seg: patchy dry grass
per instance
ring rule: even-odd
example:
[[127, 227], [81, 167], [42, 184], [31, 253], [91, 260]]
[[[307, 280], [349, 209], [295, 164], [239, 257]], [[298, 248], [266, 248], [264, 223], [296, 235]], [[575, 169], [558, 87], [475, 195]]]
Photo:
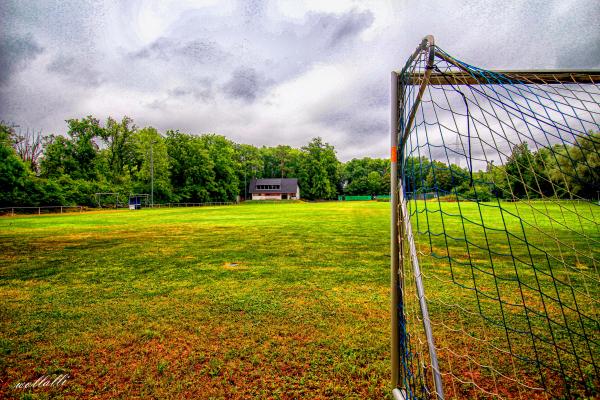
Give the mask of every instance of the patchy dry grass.
[[[0, 219], [0, 295], [2, 299], [0, 325], [0, 398], [96, 398], [100, 399], [161, 398], [383, 398], [389, 393], [388, 332], [388, 203], [262, 204], [207, 208], [170, 209], [8, 218]], [[35, 381], [39, 376], [68, 373], [70, 377], [61, 388], [14, 389], [15, 383]]]

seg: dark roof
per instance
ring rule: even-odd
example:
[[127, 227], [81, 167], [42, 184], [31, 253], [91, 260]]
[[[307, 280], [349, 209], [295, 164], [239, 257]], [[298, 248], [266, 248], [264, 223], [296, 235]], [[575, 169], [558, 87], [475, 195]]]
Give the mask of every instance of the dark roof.
[[[276, 193], [274, 194], [283, 193], [296, 193], [298, 186], [296, 178], [274, 178], [270, 179], [251, 179], [249, 186], [249, 193]], [[255, 189], [259, 185], [279, 185], [281, 189]]]

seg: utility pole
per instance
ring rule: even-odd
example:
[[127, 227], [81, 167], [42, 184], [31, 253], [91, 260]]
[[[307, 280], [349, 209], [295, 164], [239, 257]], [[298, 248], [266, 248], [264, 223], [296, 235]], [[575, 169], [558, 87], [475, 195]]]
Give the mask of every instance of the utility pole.
[[459, 156], [461, 147], [461, 142], [459, 134], [457, 133], [456, 135], [454, 147], [455, 154], [454, 157], [454, 164], [458, 167], [460, 167], [460, 158]]
[[246, 168], [247, 170], [246, 159], [244, 155], [243, 154], [241, 158], [242, 162], [242, 166], [244, 171], [244, 201], [246, 201], [247, 197], [247, 179], [246, 177], [247, 173]]
[[150, 146], [151, 144], [151, 149], [150, 147], [151, 152], [150, 157], [151, 155], [151, 206], [153, 209], [154, 203], [153, 197], [154, 185], [154, 170], [153, 151], [153, 144], [157, 143], [155, 142], [157, 141], [151, 141]]

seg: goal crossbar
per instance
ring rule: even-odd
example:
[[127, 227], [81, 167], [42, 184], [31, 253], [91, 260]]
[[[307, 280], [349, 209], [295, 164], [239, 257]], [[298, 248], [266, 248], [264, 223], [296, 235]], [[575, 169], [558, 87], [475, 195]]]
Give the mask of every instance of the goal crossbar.
[[[477, 85], [481, 84], [482, 77], [490, 79], [491, 84], [504, 82], [514, 84], [587, 84], [600, 83], [600, 69], [555, 69], [533, 70], [489, 70], [483, 71], [481, 76], [474, 76], [471, 66], [464, 65], [437, 48], [432, 35], [428, 35], [422, 41], [408, 60], [405, 67], [402, 71], [393, 71], [399, 75], [404, 75], [403, 85], [421, 85], [425, 83], [436, 85]], [[425, 72], [414, 72], [406, 74], [408, 68], [423, 52], [427, 52], [427, 64]], [[431, 71], [434, 67], [436, 57], [462, 70], [442, 73]]]
[[[546, 70], [542, 71], [530, 70], [495, 70], [491, 71], [496, 78], [501, 77], [513, 84], [580, 84], [600, 83], [600, 70]], [[434, 72], [430, 74], [428, 83], [434, 85], [481, 85], [481, 77], [476, 77], [471, 73], [463, 71], [455, 71], [442, 74]], [[410, 75], [406, 84], [413, 85], [420, 85], [426, 78], [425, 73], [414, 73]]]

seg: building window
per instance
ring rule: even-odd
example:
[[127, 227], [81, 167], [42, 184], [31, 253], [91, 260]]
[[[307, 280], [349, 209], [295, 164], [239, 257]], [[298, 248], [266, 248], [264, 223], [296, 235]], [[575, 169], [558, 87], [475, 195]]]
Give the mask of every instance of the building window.
[[258, 190], [280, 190], [280, 185], [257, 185], [256, 188]]

